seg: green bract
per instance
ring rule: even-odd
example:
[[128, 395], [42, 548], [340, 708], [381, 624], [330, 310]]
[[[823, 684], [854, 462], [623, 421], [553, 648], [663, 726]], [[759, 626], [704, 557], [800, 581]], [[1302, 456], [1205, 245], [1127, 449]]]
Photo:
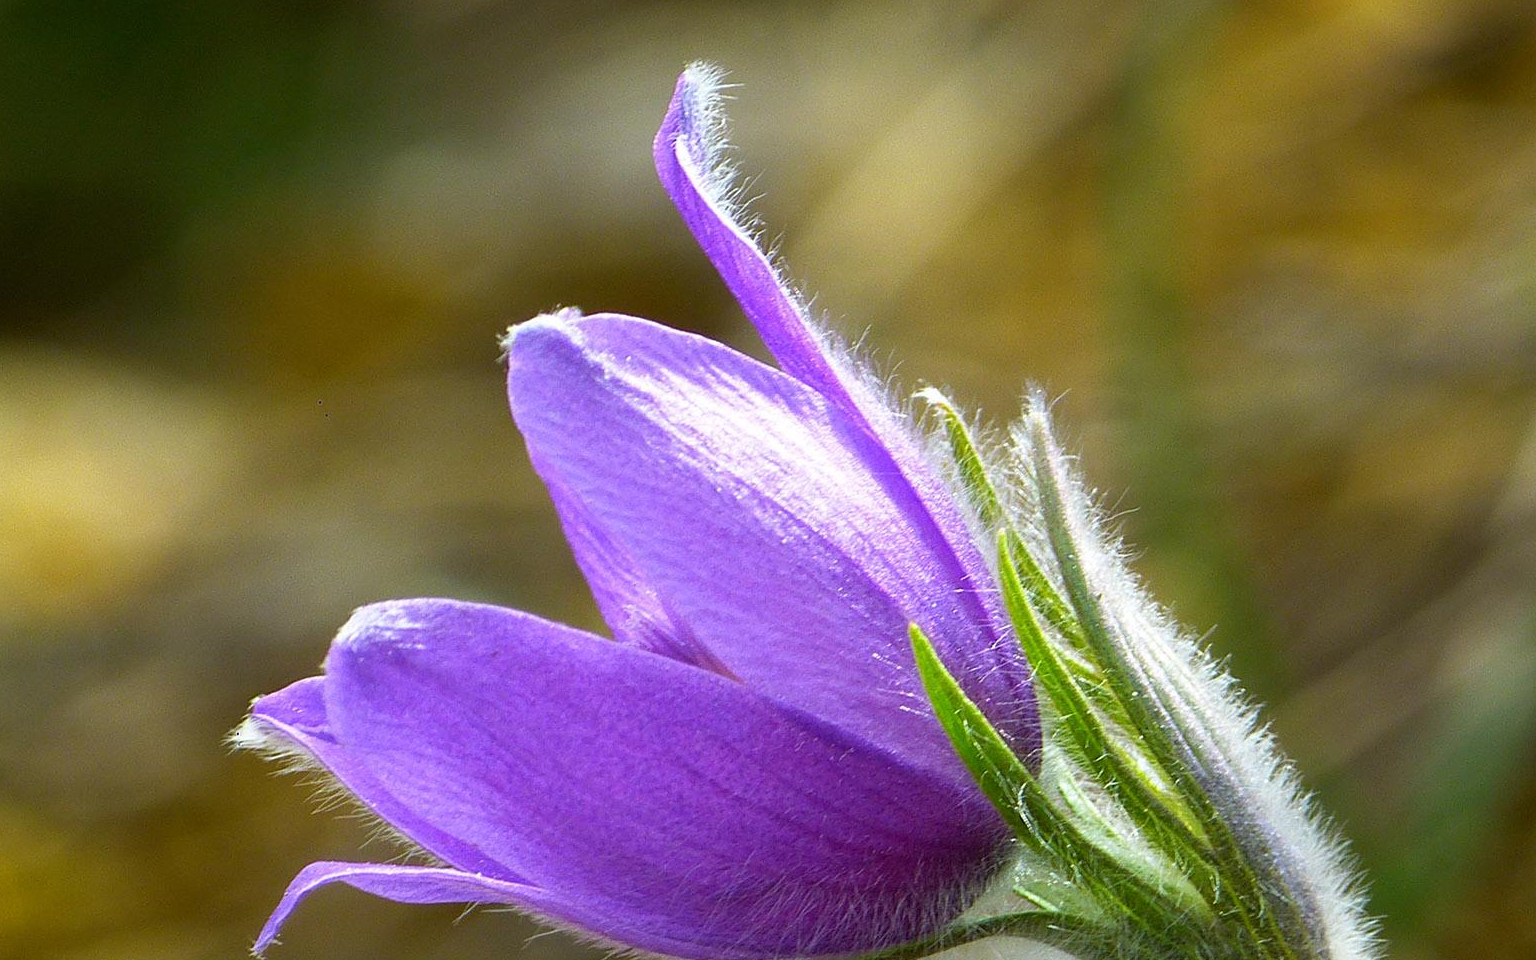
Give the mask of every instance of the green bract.
[[921, 395], [938, 417], [977, 518], [994, 539], [997, 577], [1014, 631], [1032, 667], [1047, 733], [1041, 758], [1019, 758], [963, 691], [918, 623], [909, 632], [926, 693], [956, 752], [1019, 840], [1012, 891], [1031, 908], [957, 923], [934, 938], [880, 955], [891, 960], [1001, 933], [1044, 942], [1088, 958], [1263, 958], [1267, 960], [1356, 960], [1376, 953], [1371, 923], [1364, 918], [1347, 859], [1295, 784], [1293, 775], [1228, 678], [1146, 600], [1094, 525], [1091, 509], [1053, 439], [1043, 398], [1035, 396], [1014, 435], [1015, 484], [998, 484], [954, 405], [931, 388]]

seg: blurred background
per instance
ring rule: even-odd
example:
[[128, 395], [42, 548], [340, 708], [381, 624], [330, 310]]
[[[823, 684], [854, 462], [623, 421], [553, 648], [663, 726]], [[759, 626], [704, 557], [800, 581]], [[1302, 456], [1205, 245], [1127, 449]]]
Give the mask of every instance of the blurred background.
[[[935, 381], [996, 421], [1009, 418], [1028, 379], [1059, 395], [1058, 418], [1123, 523], [1155, 592], [1210, 641], [1263, 701], [1283, 743], [1357, 843], [1397, 958], [1536, 957], [1536, 93], [1536, 7], [1521, 0], [1320, 0], [1240, 3], [1076, 2], [331, 2], [11, 0], [0, 7], [0, 958], [41, 960], [194, 960], [241, 957], [291, 874], [311, 859], [392, 855], [357, 819], [316, 809], [312, 788], [222, 744], [251, 697], [313, 672], [350, 609], [376, 599], [427, 594], [491, 600], [589, 626], [598, 621], [506, 412], [495, 337], [508, 324], [562, 303], [643, 315], [761, 350], [653, 180], [649, 141], [681, 66], [707, 57], [732, 71], [738, 154], [793, 275], [908, 388]], [[316, 895], [291, 924], [275, 959], [592, 957], [592, 953], [506, 913], [398, 906], [339, 889]]]

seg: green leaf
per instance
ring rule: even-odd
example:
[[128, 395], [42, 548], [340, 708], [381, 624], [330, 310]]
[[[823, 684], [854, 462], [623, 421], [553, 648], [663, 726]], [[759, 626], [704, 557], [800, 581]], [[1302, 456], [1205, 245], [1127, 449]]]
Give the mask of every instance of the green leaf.
[[[1077, 649], [1084, 649], [1086, 645], [1082, 627], [1032, 555], [1024, 546], [1022, 540], [1015, 535], [1019, 547], [1013, 555], [1020, 581], [1031, 602], [1039, 608], [1050, 625]], [[1094, 665], [1089, 675], [1103, 676]]]
[[[919, 392], [918, 397], [936, 412], [943, 426], [961, 479], [984, 525], [990, 529], [1002, 526], [1006, 520], [1000, 497], [965, 421], [953, 403], [937, 388], [929, 387]], [[1081, 632], [1071, 615], [1069, 608], [1031, 556], [1025, 550], [1019, 558], [1020, 571], [1033, 601], [1039, 605], [1053, 627], [1078, 645], [1082, 642]]]
[[990, 528], [1000, 523], [1003, 515], [1000, 499], [969, 431], [956, 407], [937, 388], [929, 387], [919, 392], [918, 397], [937, 413], [943, 424], [961, 478], [984, 525]]
[[1140, 849], [1135, 840], [1109, 819], [1071, 776], [1059, 778], [1056, 786], [1070, 817], [1084, 835], [1118, 862], [1128, 865], [1154, 885], [1160, 894], [1191, 916], [1200, 918], [1203, 923], [1213, 923], [1215, 915], [1205, 894], [1194, 885], [1175, 862], [1166, 856]]
[[918, 673], [938, 719], [959, 756], [987, 798], [1023, 842], [1038, 846], [1042, 844], [1024, 810], [1024, 794], [1039, 792], [1039, 786], [1033, 775], [966, 695], [941, 661], [928, 638], [915, 623], [909, 629]]
[[1179, 886], [1139, 855], [1123, 860], [1094, 841], [1099, 840], [1052, 802], [1031, 770], [1015, 754], [942, 663], [928, 638], [915, 623], [909, 627], [916, 666], [936, 715], [959, 756], [983, 792], [1022, 842], [1046, 858], [1054, 867], [1073, 877], [1111, 915], [1138, 926], [1148, 935], [1171, 946], [1182, 945], [1213, 919], [1202, 899], [1184, 897]]
[[[1101, 711], [1123, 722], [1126, 710], [1107, 686], [1085, 691], [1059, 650], [1045, 634], [1030, 605], [1014, 559], [1025, 549], [1015, 534], [1006, 531], [998, 537], [998, 570], [1004, 601], [1023, 651], [1034, 671], [1035, 685], [1053, 704], [1057, 728], [1075, 759], [1124, 807], [1133, 820], [1167, 856], [1189, 867], [1204, 868], [1207, 845], [1191, 811], [1176, 797], [1165, 791], [1148, 766], [1154, 764], [1152, 757], [1134, 758], [1127, 753], [1126, 741], [1136, 742], [1134, 732], [1111, 733], [1100, 720]], [[1212, 878], [1202, 875], [1202, 888], [1210, 889]]]

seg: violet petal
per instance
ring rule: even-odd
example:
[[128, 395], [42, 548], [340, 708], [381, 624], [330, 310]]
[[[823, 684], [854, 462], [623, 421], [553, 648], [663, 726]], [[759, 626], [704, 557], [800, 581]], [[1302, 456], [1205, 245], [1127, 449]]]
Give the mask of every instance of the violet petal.
[[[731, 676], [939, 770], [959, 766], [921, 691], [905, 630], [915, 620], [934, 638], [949, 665], [1003, 727], [1034, 743], [1033, 703], [1013, 685], [1017, 649], [999, 640], [946, 567], [944, 546], [887, 495], [879, 472], [869, 464], [868, 435], [823, 396], [783, 373], [712, 341], [633, 318], [601, 315], [586, 318], [544, 317], [518, 326], [509, 338], [509, 389], [513, 411], [534, 463], [564, 516], [578, 515], [620, 549], [691, 645], [704, 648]], [[589, 578], [603, 569], [584, 563]], [[588, 539], [572, 535], [578, 550]]]
[[710, 69], [695, 66], [681, 76], [653, 145], [653, 156], [659, 178], [685, 222], [784, 370], [828, 396], [846, 393], [845, 377], [828, 355], [820, 331], [811, 323], [799, 298], [782, 281], [776, 268], [751, 238], [748, 226], [739, 220], [730, 195], [729, 171], [722, 168], [723, 133], [716, 88], [719, 82]]
[[472, 846], [432, 825], [403, 804], [361, 764], [347, 754], [337, 742], [328, 722], [324, 700], [324, 677], [313, 677], [298, 681], [281, 690], [257, 699], [251, 709], [251, 719], [264, 737], [278, 736], [302, 750], [323, 766], [355, 797], [399, 833], [449, 863], [467, 871], [499, 873], [497, 864]]
[[[735, 201], [730, 168], [723, 163], [724, 135], [718, 73], [708, 66], [695, 65], [682, 74], [653, 144], [653, 156], [659, 178], [692, 233], [782, 368], [828, 398], [868, 431], [872, 439], [868, 453], [870, 466], [883, 479], [884, 495], [900, 506], [932, 545], [934, 558], [949, 576], [976, 620], [990, 623], [996, 636], [1010, 636], [1007, 620], [994, 593], [983, 588], [992, 583], [989, 567], [953, 494], [929, 462], [909, 428], [886, 397], [811, 320], [803, 301], [753, 240], [750, 227]], [[1010, 687], [1010, 699], [1028, 704], [1024, 721], [1014, 726], [999, 718], [1001, 728], [1024, 752], [1033, 753], [1038, 741], [1029, 673], [1021, 658], [1006, 655], [994, 661], [1000, 684]]]
[[1007, 832], [969, 780], [935, 777], [883, 749], [709, 671], [504, 608], [438, 600], [381, 603], [360, 610], [342, 630], [327, 661], [325, 696], [332, 727], [343, 749], [417, 816], [498, 862], [500, 873], [544, 892], [517, 901], [543, 914], [634, 946], [692, 957], [760, 957], [862, 950], [915, 937], [960, 910], [988, 869]]

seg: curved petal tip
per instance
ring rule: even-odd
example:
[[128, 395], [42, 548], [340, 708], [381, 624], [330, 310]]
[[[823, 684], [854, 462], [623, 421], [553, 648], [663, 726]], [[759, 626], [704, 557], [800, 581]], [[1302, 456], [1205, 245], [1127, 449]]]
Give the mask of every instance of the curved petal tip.
[[[725, 71], [715, 64], [699, 61], [689, 65], [679, 77], [666, 113], [654, 140], [653, 153], [658, 169], [664, 173], [676, 163], [675, 152], [680, 148], [685, 151], [697, 174], [701, 174], [708, 183], [699, 183], [701, 187], [726, 187], [729, 183], [729, 172], [721, 168], [726, 145], [724, 112], [722, 108]], [[724, 199], [715, 189], [707, 189], [711, 200], [721, 204]]]

